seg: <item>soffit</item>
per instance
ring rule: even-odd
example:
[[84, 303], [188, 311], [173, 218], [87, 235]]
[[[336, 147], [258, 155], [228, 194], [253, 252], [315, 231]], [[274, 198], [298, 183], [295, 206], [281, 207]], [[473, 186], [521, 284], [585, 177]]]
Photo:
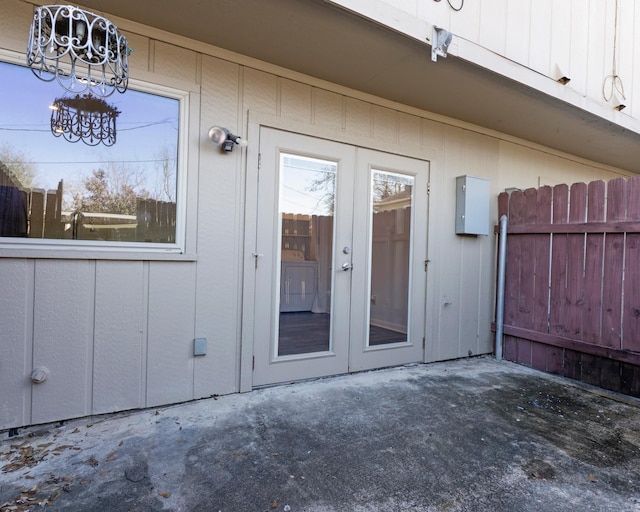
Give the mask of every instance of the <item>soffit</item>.
[[[428, 46], [320, 0], [180, 0], [109, 0], [107, 13], [203, 42], [328, 81], [408, 105], [498, 131], [598, 162], [640, 173], [640, 135], [619, 125], [451, 55], [432, 63]], [[83, 0], [86, 7], [101, 13], [104, 9], [102, 0]]]

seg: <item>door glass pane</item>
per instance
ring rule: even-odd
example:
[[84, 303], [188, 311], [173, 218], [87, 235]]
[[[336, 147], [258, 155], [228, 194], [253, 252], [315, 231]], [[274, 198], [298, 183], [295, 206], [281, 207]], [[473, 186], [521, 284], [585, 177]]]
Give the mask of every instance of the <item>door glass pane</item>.
[[280, 157], [279, 213], [280, 225], [280, 287], [279, 308], [277, 312], [278, 338], [276, 354], [281, 356], [330, 351], [332, 279], [332, 267], [334, 220], [334, 203], [337, 166], [336, 162], [283, 153]]
[[411, 216], [413, 198], [414, 178], [410, 176], [374, 170], [372, 174], [371, 233], [370, 307], [369, 312], [369, 346], [374, 346], [392, 343], [407, 342], [411, 240]]

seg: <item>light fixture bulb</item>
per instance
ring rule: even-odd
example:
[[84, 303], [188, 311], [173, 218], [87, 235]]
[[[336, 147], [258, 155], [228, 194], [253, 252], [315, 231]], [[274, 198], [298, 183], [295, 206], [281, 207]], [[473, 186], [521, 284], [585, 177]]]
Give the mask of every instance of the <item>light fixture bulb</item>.
[[229, 133], [226, 129], [219, 126], [214, 126], [209, 129], [208, 136], [211, 141], [215, 144], [220, 145], [226, 140]]

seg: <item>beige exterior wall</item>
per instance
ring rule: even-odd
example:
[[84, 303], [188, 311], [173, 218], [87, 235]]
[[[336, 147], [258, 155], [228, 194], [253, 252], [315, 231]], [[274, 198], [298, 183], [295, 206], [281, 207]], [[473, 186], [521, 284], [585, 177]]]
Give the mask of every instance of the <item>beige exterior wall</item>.
[[[491, 181], [492, 219], [496, 220], [496, 197], [505, 187], [525, 187], [627, 175], [623, 170], [607, 168], [475, 127], [398, 105], [138, 25], [119, 22], [135, 49], [130, 62], [133, 78], [168, 85], [182, 84], [191, 94], [193, 108], [189, 124], [189, 191], [187, 245], [194, 258], [188, 259], [76, 258], [66, 255], [28, 253], [18, 257], [0, 247], [0, 429], [126, 409], [155, 406], [240, 390], [242, 303], [245, 226], [253, 226], [252, 219], [244, 219], [247, 153], [239, 150], [224, 156], [207, 139], [208, 128], [216, 123], [237, 133], [246, 134], [257, 123], [423, 159], [431, 163], [430, 214], [418, 228], [428, 230], [430, 265], [427, 280], [427, 362], [490, 352], [494, 294], [495, 238], [455, 236], [455, 176], [466, 174], [485, 178]], [[32, 9], [19, 0], [0, 0], [0, 50], [23, 53]], [[45, 384], [30, 385], [31, 368], [42, 365], [51, 371]], [[193, 338], [208, 338], [208, 356], [193, 358]], [[247, 151], [257, 151], [257, 141], [251, 141]]]

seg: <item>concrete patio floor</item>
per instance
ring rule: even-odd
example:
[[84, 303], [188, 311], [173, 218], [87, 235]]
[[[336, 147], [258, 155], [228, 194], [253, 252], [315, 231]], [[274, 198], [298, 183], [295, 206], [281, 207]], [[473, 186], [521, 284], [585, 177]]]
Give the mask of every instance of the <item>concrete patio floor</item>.
[[417, 365], [285, 385], [162, 408], [89, 418], [23, 429], [13, 438], [3, 431], [0, 443], [0, 511], [221, 511], [241, 512], [284, 511], [640, 511], [640, 401], [487, 357], [435, 364]]

